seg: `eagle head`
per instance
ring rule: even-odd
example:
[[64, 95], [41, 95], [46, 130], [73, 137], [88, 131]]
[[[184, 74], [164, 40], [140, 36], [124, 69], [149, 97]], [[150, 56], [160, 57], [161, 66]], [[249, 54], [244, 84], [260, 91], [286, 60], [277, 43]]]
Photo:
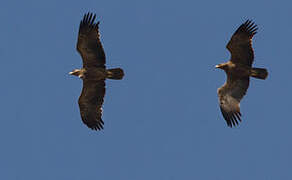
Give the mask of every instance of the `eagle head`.
[[219, 64], [215, 66], [215, 68], [219, 68], [223, 70], [226, 70], [228, 68], [228, 64], [224, 63], [223, 64]]
[[84, 72], [83, 71], [79, 69], [76, 69], [71, 72], [69, 72], [70, 75], [74, 75], [79, 77], [79, 78], [83, 79], [84, 75]]

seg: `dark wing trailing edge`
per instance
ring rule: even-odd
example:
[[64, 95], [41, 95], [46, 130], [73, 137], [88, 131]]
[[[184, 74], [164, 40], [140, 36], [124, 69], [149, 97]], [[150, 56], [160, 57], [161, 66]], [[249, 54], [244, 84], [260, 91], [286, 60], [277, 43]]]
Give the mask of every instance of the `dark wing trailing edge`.
[[92, 66], [105, 68], [105, 54], [102, 45], [100, 41], [99, 26], [99, 22], [95, 23], [94, 23], [96, 16], [91, 13], [88, 13], [84, 15], [83, 19], [80, 23], [78, 38], [77, 47], [77, 51], [80, 53], [83, 60], [83, 67], [90, 67]]
[[82, 121], [90, 128], [94, 130], [99, 130], [103, 129], [103, 125], [104, 123], [101, 117], [102, 115], [102, 107], [104, 99], [105, 93], [105, 81], [95, 81], [83, 80], [83, 87], [81, 95], [78, 100]]
[[256, 32], [258, 28], [257, 27], [252, 21], [248, 20], [240, 26], [235, 32], [228, 43], [226, 47], [230, 52], [231, 54], [231, 61], [235, 63], [240, 63], [249, 66], [251, 66], [253, 62], [254, 58], [254, 54], [252, 46], [252, 37], [258, 32]]
[[240, 101], [244, 96], [249, 86], [249, 78], [243, 78], [245, 79], [241, 79], [231, 80], [218, 89], [218, 93], [220, 109], [224, 118], [226, 121], [228, 126], [230, 127], [238, 125], [238, 121], [241, 121], [240, 105]]

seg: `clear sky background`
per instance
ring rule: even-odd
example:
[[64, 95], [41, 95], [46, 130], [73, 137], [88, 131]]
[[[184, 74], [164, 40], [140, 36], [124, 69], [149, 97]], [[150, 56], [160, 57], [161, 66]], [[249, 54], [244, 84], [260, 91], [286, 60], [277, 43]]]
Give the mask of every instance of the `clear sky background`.
[[[0, 47], [1, 82], [0, 161], [0, 180], [83, 180], [89, 179], [112, 180], [247, 180], [261, 180], [292, 179], [292, 159], [291, 76], [291, 39], [292, 26], [291, 15], [291, 1], [256, 1], [252, 0], [236, 1], [182, 0], [178, 1], [154, 0], [141, 1], [131, 0], [116, 1], [104, 0], [61, 1], [57, 0], [44, 1], [34, 0], [20, 1], [10, 0], [1, 2], [0, 11], [1, 22]], [[125, 71], [125, 78], [121, 81], [108, 80], [103, 117], [105, 124], [103, 131], [96, 132], [89, 129], [82, 123], [77, 102], [82, 88], [82, 80], [68, 75], [69, 71], [82, 66], [81, 58], [76, 49], [79, 22], [87, 11], [96, 13], [100, 24], [101, 39], [106, 53], [108, 67], [122, 67]], [[236, 128], [228, 128], [220, 112], [216, 91], [226, 80], [224, 72], [213, 67], [217, 64], [227, 61], [230, 56], [225, 46], [238, 26], [248, 19], [254, 20], [259, 28], [253, 43], [255, 50], [255, 66], [268, 68], [270, 74], [266, 81], [253, 79], [247, 94], [241, 104], [243, 122]]]

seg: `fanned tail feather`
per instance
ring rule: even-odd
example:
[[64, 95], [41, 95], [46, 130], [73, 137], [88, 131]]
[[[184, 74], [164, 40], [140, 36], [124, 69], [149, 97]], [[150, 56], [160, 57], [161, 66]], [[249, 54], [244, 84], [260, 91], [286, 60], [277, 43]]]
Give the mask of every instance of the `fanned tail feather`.
[[107, 78], [112, 79], [119, 80], [123, 78], [124, 74], [123, 70], [120, 68], [116, 68], [112, 69], [108, 69], [107, 72]]
[[268, 73], [267, 69], [261, 68], [252, 68], [251, 71], [251, 76], [255, 78], [262, 79], [263, 79], [263, 80], [267, 78], [268, 74]]

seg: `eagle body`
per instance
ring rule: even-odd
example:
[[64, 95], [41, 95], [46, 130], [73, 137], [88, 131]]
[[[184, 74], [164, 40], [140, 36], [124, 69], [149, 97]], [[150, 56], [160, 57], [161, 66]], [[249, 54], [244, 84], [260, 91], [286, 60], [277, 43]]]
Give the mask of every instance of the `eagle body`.
[[227, 63], [221, 64], [216, 66], [216, 68], [220, 68], [224, 70], [226, 74], [229, 74], [233, 76], [233, 78], [240, 78], [249, 77], [251, 74], [251, 68], [243, 64], [235, 63], [231, 62], [233, 61], [228, 61]]
[[104, 123], [102, 119], [102, 106], [104, 101], [105, 91], [106, 91], [105, 82], [106, 79], [114, 79], [119, 80], [123, 78], [124, 74], [123, 70], [121, 68], [107, 69], [105, 65], [106, 61], [105, 55], [100, 39], [99, 26], [99, 22], [94, 23], [96, 16], [91, 13], [88, 13], [84, 15], [83, 19], [80, 23], [79, 30], [77, 46], [77, 50], [80, 54], [82, 58], [83, 62], [83, 67], [80, 69], [76, 69], [68, 74], [77, 76], [83, 80], [83, 88], [80, 96], [78, 100], [79, 107], [82, 120], [88, 127], [94, 130], [99, 130], [103, 129]]
[[227, 76], [227, 79], [224, 85], [218, 88], [217, 92], [219, 100], [219, 104], [221, 112], [229, 127], [238, 125], [238, 121], [241, 121], [240, 102], [246, 93], [249, 86], [250, 80], [250, 76], [259, 79], [266, 79], [268, 75], [267, 69], [261, 68], [253, 68], [252, 66], [254, 59], [254, 52], [252, 46], [252, 39], [255, 34], [257, 30], [257, 26], [251, 21], [248, 20], [240, 26], [235, 32], [232, 36], [226, 47], [231, 53], [231, 58], [228, 62], [217, 65], [215, 67], [224, 70]]
[[87, 68], [77, 69], [72, 72], [70, 72], [71, 75], [75, 75], [79, 77], [84, 80], [96, 81], [105, 80], [107, 78], [107, 74], [108, 74], [106, 69], [102, 68], [94, 67], [89, 67], [91, 68]]

